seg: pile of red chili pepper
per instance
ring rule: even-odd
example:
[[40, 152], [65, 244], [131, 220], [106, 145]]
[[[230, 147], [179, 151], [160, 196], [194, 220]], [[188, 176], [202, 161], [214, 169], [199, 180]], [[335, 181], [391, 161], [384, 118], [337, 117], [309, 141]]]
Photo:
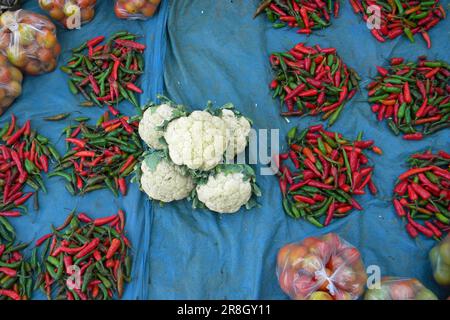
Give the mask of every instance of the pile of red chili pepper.
[[407, 0], [391, 0], [387, 1], [365, 0], [350, 0], [350, 4], [352, 5], [354, 12], [362, 14], [364, 21], [368, 20], [372, 14], [376, 14], [376, 11], [367, 12], [368, 7], [373, 6], [377, 6], [380, 10], [380, 17], [381, 21], [380, 28], [375, 28], [371, 30], [372, 35], [380, 42], [384, 42], [388, 39], [394, 39], [404, 34], [412, 42], [414, 42], [414, 35], [420, 33], [427, 44], [427, 48], [431, 48], [431, 40], [428, 31], [446, 17], [445, 10], [438, 0], [423, 1]]
[[55, 170], [48, 176], [58, 176], [67, 179], [66, 189], [73, 195], [78, 194], [82, 195], [97, 190], [107, 188], [117, 197], [119, 190], [122, 195], [127, 195], [127, 183], [126, 179], [133, 171], [138, 159], [143, 152], [142, 144], [137, 132], [139, 121], [138, 117], [134, 118], [120, 115], [117, 110], [110, 106], [108, 111], [104, 113], [95, 126], [87, 124], [87, 118], [81, 118], [79, 123], [68, 126], [65, 130], [68, 151], [62, 158]]
[[404, 140], [420, 140], [425, 136], [450, 126], [450, 87], [449, 83], [450, 75], [450, 66], [444, 61], [429, 61], [423, 56], [416, 62], [405, 62], [403, 58], [392, 58], [388, 69], [378, 66], [377, 69], [379, 74], [368, 86], [369, 103], [373, 103], [372, 110], [376, 114], [379, 121], [386, 119], [391, 130], [397, 135], [401, 132]]
[[270, 61], [276, 75], [269, 87], [274, 91], [273, 98], [279, 97], [282, 107], [286, 105], [287, 111], [281, 113], [282, 116], [316, 115], [323, 112], [322, 119], [328, 119], [330, 126], [337, 120], [346, 102], [350, 100], [356, 93], [358, 89], [358, 83], [360, 79], [356, 72], [347, 66], [336, 53], [336, 48], [321, 48], [318, 44], [310, 48], [301, 42], [287, 52], [270, 54]]
[[30, 263], [36, 265], [38, 274], [35, 287], [41, 289], [46, 295], [48, 299], [65, 300], [110, 300], [117, 294], [118, 299], [123, 296], [125, 282], [131, 281], [131, 259], [129, 252], [131, 245], [124, 233], [125, 223], [125, 213], [120, 209], [116, 215], [94, 219], [83, 213], [77, 215], [72, 212], [67, 218], [64, 224], [58, 228], [52, 227], [53, 231], [37, 240]]
[[[18, 126], [16, 117], [12, 114], [11, 121], [0, 130], [0, 216], [7, 217], [17, 217], [21, 215], [21, 211], [27, 211], [24, 205], [31, 196], [35, 195], [35, 210], [38, 210], [38, 203], [37, 192], [41, 190], [46, 193], [46, 188], [42, 179], [41, 172], [49, 172], [49, 161], [52, 159], [58, 161], [60, 157], [55, 149], [49, 142], [47, 138], [39, 134], [31, 128], [31, 124], [29, 120], [21, 126]], [[35, 192], [25, 192], [24, 189], [27, 186], [31, 187]]]
[[311, 31], [325, 28], [330, 25], [330, 17], [332, 14], [336, 18], [339, 14], [340, 4], [340, 0], [264, 0], [258, 8], [255, 14], [255, 17], [264, 11], [265, 11], [270, 22], [272, 22], [274, 28], [282, 28], [286, 26], [293, 28], [298, 28], [297, 33], [304, 34], [311, 34]]
[[416, 238], [420, 233], [430, 238], [440, 239], [450, 231], [450, 154], [443, 151], [433, 153], [428, 150], [427, 152], [414, 154], [408, 160], [410, 169], [399, 176], [398, 181], [394, 189], [394, 197], [393, 202], [395, 210], [398, 216], [407, 219], [406, 229], [408, 233], [412, 238]]
[[116, 33], [103, 44], [102, 44], [106, 37], [102, 36], [96, 37], [84, 43], [79, 47], [73, 50], [73, 55], [66, 66], [62, 67], [63, 71], [70, 75], [70, 79], [68, 83], [70, 91], [74, 94], [81, 93], [87, 101], [81, 105], [87, 106], [91, 106], [95, 104], [99, 106], [116, 104], [123, 100], [129, 100], [134, 106], [138, 107], [138, 103], [135, 94], [140, 94], [144, 91], [136, 85], [136, 81], [144, 71], [144, 62], [143, 53], [146, 48], [144, 44], [136, 42], [137, 36], [124, 31]]
[[363, 210], [360, 204], [353, 197], [365, 194], [364, 190], [367, 186], [372, 194], [377, 194], [377, 189], [372, 180], [374, 166], [369, 164], [369, 160], [365, 154], [365, 150], [371, 150], [378, 154], [382, 153], [380, 149], [374, 145], [374, 140], [362, 140], [362, 133], [360, 133], [356, 141], [347, 140], [340, 134], [324, 130], [323, 125], [314, 125], [298, 133], [296, 126], [289, 131], [287, 138], [289, 150], [279, 155], [274, 159], [278, 172], [279, 185], [283, 196], [283, 208], [288, 215], [296, 219], [300, 218], [304, 219], [318, 227], [323, 227], [329, 225], [333, 219], [345, 217], [354, 209]]
[[15, 232], [13, 228], [4, 217], [0, 217], [0, 300], [27, 300], [31, 298], [33, 286], [32, 273], [31, 275], [32, 269], [30, 263], [25, 260], [21, 252], [29, 244], [19, 243], [15, 243]]

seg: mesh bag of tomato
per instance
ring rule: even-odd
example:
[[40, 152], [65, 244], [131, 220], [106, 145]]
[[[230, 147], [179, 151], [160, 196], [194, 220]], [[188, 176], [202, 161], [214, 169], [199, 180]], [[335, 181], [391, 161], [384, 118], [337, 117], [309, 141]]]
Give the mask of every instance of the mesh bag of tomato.
[[4, 113], [11, 105], [17, 97], [21, 95], [22, 89], [22, 84], [23, 76], [20, 70], [10, 64], [5, 56], [0, 55], [0, 115]]
[[39, 5], [43, 10], [47, 11], [51, 18], [59, 22], [63, 26], [68, 29], [72, 29], [79, 28], [80, 26], [89, 22], [94, 18], [95, 12], [96, 0], [39, 0]]
[[363, 210], [362, 206], [353, 197], [364, 194], [366, 186], [374, 196], [378, 191], [372, 179], [374, 168], [365, 154], [365, 150], [370, 150], [378, 154], [382, 153], [380, 149], [374, 145], [374, 140], [362, 140], [362, 133], [360, 133], [355, 141], [348, 140], [338, 133], [325, 130], [322, 125], [315, 125], [298, 132], [296, 127], [292, 128], [288, 133], [287, 139], [289, 151], [275, 156], [273, 160], [277, 169], [277, 175], [281, 192], [283, 197], [282, 204], [286, 213], [294, 219], [304, 219], [318, 227], [323, 227], [329, 225], [333, 219], [346, 217], [354, 209]]
[[364, 298], [366, 300], [438, 300], [435, 294], [424, 286], [419, 280], [413, 278], [384, 277], [378, 287], [370, 288], [366, 291]]
[[136, 20], [145, 20], [153, 16], [158, 8], [161, 0], [115, 0], [115, 4], [114, 9], [116, 16], [121, 19]]
[[277, 258], [277, 275], [279, 283], [283, 291], [291, 298], [297, 300], [354, 300], [363, 294], [367, 278], [367, 276], [361, 256], [358, 250], [335, 234], [330, 233], [320, 237], [309, 237], [297, 243], [287, 244], [279, 250]]
[[322, 114], [322, 120], [328, 120], [329, 126], [333, 125], [338, 118], [347, 102], [356, 94], [360, 78], [354, 70], [348, 67], [337, 54], [335, 48], [322, 48], [318, 45], [310, 47], [300, 43], [287, 52], [274, 53], [270, 54], [270, 63], [275, 73], [275, 77], [270, 84], [270, 88], [273, 92], [273, 98], [279, 98], [281, 105], [281, 110], [285, 110], [284, 105], [286, 105], [287, 111], [282, 111], [281, 116], [290, 116], [315, 115]]
[[[415, 42], [414, 36], [419, 33], [421, 34], [426, 43], [428, 48], [431, 48], [431, 40], [428, 31], [438, 24], [446, 15], [445, 11], [439, 0], [425, 1], [395, 0], [391, 1], [360, 0], [350, 0], [350, 3], [355, 13], [361, 14], [365, 22], [369, 22], [375, 26], [371, 30], [371, 34], [380, 42], [384, 42], [389, 39], [392, 40], [404, 34], [411, 42]], [[380, 25], [376, 28], [376, 22], [380, 18]]]
[[22, 9], [14, 12], [10, 11], [4, 12], [0, 17], [0, 53], [7, 56], [10, 62], [27, 74], [33, 75], [37, 75], [53, 71], [56, 67], [58, 58], [61, 52], [61, 48], [56, 36], [56, 27], [47, 17], [33, 12]]
[[121, 298], [124, 292], [126, 282], [131, 282], [131, 257], [129, 253], [131, 244], [125, 234], [125, 227], [126, 217], [123, 211], [119, 210], [117, 214], [105, 217], [93, 219], [84, 213], [76, 214], [72, 211], [61, 226], [52, 228], [52, 232], [43, 236], [36, 241], [36, 246], [33, 250], [31, 262], [36, 268], [38, 275], [36, 281], [35, 288], [40, 288], [49, 300], [110, 300], [116, 297]]
[[443, 151], [433, 153], [429, 150], [422, 153], [413, 154], [408, 161], [410, 169], [400, 175], [394, 188], [393, 203], [397, 215], [403, 219], [406, 219], [406, 230], [412, 238], [416, 238], [420, 233], [429, 238], [440, 239], [450, 230], [450, 155]]
[[448, 235], [430, 251], [429, 256], [431, 264], [433, 271], [433, 276], [435, 280], [439, 285], [443, 286], [450, 287], [450, 235]]
[[368, 100], [371, 104], [372, 112], [376, 113], [378, 121], [386, 120], [389, 127], [395, 135], [402, 134], [404, 140], [419, 140], [440, 130], [450, 127], [450, 67], [445, 61], [428, 61], [425, 56], [420, 56], [418, 62], [407, 62], [403, 58], [397, 57], [390, 59], [390, 66], [386, 68], [377, 65], [378, 74], [368, 86]]

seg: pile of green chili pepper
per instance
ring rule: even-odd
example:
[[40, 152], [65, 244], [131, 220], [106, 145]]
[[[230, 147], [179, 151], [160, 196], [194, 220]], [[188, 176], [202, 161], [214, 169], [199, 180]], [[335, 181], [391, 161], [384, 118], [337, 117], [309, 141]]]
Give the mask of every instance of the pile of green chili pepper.
[[[347, 140], [340, 134], [324, 130], [323, 125], [315, 125], [298, 132], [296, 126], [289, 131], [287, 138], [289, 148], [287, 152], [276, 156], [273, 160], [278, 172], [279, 185], [283, 198], [283, 207], [286, 213], [293, 218], [297, 219], [301, 218], [318, 227], [323, 227], [329, 225], [333, 219], [345, 217], [354, 209], [363, 210], [360, 204], [355, 200], [353, 196], [365, 194], [364, 190], [367, 186], [372, 194], [377, 194], [377, 189], [372, 180], [374, 166], [369, 165], [369, 160], [364, 153], [367, 148], [378, 154], [382, 154], [381, 150], [375, 146], [373, 140], [362, 140], [362, 133], [359, 134], [356, 141]], [[289, 159], [292, 164], [289, 166], [285, 161]]]
[[125, 282], [131, 282], [131, 257], [129, 253], [131, 245], [124, 233], [125, 223], [125, 213], [120, 209], [117, 214], [101, 218], [93, 219], [83, 213], [77, 215], [72, 212], [67, 218], [63, 225], [57, 228], [52, 226], [52, 233], [45, 235], [36, 241], [36, 247], [33, 251], [31, 262], [38, 271], [35, 287], [41, 289], [49, 299], [64, 300], [109, 300], [115, 297], [122, 298]]
[[[82, 195], [97, 190], [107, 188], [117, 197], [119, 190], [123, 196], [127, 194], [127, 184], [126, 179], [133, 171], [138, 159], [143, 152], [142, 144], [137, 132], [139, 121], [138, 117], [119, 116], [117, 110], [110, 107], [111, 112], [106, 112], [97, 122], [96, 126], [87, 124], [88, 118], [77, 118], [78, 123], [69, 126], [64, 130], [68, 150], [54, 170], [49, 176], [58, 176], [67, 179], [66, 189], [73, 195], [78, 194]], [[114, 115], [109, 114], [114, 110]]]
[[333, 14], [336, 18], [339, 14], [340, 4], [340, 0], [263, 0], [256, 12], [254, 16], [257, 16], [264, 11], [265, 11], [270, 22], [272, 22], [274, 28], [282, 28], [286, 26], [293, 28], [299, 28], [296, 33], [305, 34], [311, 34], [311, 31], [325, 28], [330, 25], [330, 15]]
[[102, 44], [106, 37], [102, 36], [96, 37], [84, 43], [79, 47], [73, 50], [73, 55], [66, 66], [60, 68], [71, 77], [68, 83], [70, 91], [74, 94], [81, 93], [87, 101], [81, 105], [88, 106], [96, 105], [101, 106], [104, 104], [111, 105], [119, 103], [122, 100], [129, 100], [134, 106], [139, 107], [135, 93], [141, 94], [143, 91], [135, 83], [144, 71], [144, 62], [143, 53], [146, 48], [144, 44], [139, 43], [135, 41], [139, 36], [124, 32], [118, 32], [108, 39], [105, 44]]
[[379, 121], [386, 119], [391, 130], [397, 135], [401, 132], [405, 140], [421, 140], [423, 137], [450, 126], [450, 87], [449, 83], [450, 75], [450, 66], [444, 61], [429, 61], [423, 56], [416, 62], [405, 62], [403, 58], [392, 58], [388, 69], [378, 66], [377, 69], [379, 74], [368, 86], [369, 103], [374, 103], [371, 107], [373, 112], [376, 113]]
[[318, 44], [310, 48], [301, 42], [287, 52], [271, 54], [270, 61], [276, 76], [269, 86], [274, 91], [273, 98], [279, 97], [282, 110], [285, 103], [288, 111], [280, 113], [284, 116], [316, 115], [323, 112], [322, 120], [328, 119], [330, 127], [337, 120], [346, 103], [355, 95], [358, 89], [358, 83], [360, 79], [356, 72], [347, 66], [336, 53], [336, 48], [321, 48]]
[[[443, 151], [433, 153], [428, 150], [427, 152], [414, 154], [408, 159], [410, 169], [399, 176], [397, 183], [394, 189], [394, 194], [393, 205], [398, 216], [407, 220], [406, 229], [408, 233], [412, 238], [416, 238], [420, 233], [430, 238], [433, 237], [438, 240], [446, 235], [450, 230], [450, 154]], [[418, 222], [423, 220], [423, 224]]]
[[372, 18], [370, 17], [378, 12], [373, 10], [368, 12], [369, 7], [377, 6], [380, 10], [379, 17], [381, 21], [380, 27], [371, 29], [372, 35], [380, 42], [384, 42], [388, 39], [394, 39], [404, 34], [412, 42], [414, 42], [414, 35], [420, 33], [427, 44], [427, 48], [431, 48], [431, 40], [428, 31], [447, 16], [444, 9], [438, 0], [425, 1], [407, 0], [390, 0], [386, 1], [366, 0], [350, 0], [350, 3], [355, 13], [361, 13], [365, 22]]
[[0, 300], [27, 300], [31, 298], [33, 285], [31, 264], [25, 260], [21, 252], [24, 249], [28, 246], [28, 244], [15, 242], [15, 232], [12, 226], [4, 217], [0, 217]]
[[[39, 134], [31, 128], [31, 124], [29, 120], [21, 127], [18, 126], [16, 117], [12, 114], [11, 121], [0, 130], [0, 216], [7, 217], [17, 217], [21, 215], [21, 211], [25, 211], [28, 209], [24, 205], [28, 199], [34, 195], [35, 200], [34, 205], [36, 211], [38, 207], [37, 191], [41, 190], [46, 193], [46, 188], [42, 179], [41, 172], [49, 172], [49, 161], [52, 159], [58, 161], [60, 157], [57, 151], [49, 142], [47, 138]], [[31, 187], [35, 192], [23, 192], [26, 186]]]

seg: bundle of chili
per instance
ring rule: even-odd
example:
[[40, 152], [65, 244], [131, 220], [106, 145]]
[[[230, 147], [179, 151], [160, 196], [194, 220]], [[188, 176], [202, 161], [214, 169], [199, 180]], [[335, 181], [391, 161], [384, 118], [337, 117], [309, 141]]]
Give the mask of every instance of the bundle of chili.
[[450, 75], [450, 66], [442, 61], [429, 61], [423, 56], [416, 62], [405, 62], [403, 58], [391, 58], [389, 68], [377, 67], [379, 75], [368, 86], [369, 102], [374, 104], [370, 107], [380, 121], [386, 118], [390, 129], [397, 135], [402, 132], [404, 140], [420, 140], [425, 136], [450, 126], [450, 87], [449, 83]]
[[[362, 14], [364, 21], [368, 21], [373, 14], [380, 18], [380, 27], [371, 29], [372, 35], [380, 42], [384, 42], [388, 39], [394, 39], [404, 34], [411, 42], [415, 42], [414, 35], [420, 33], [427, 44], [427, 48], [431, 48], [431, 40], [428, 31], [446, 17], [445, 10], [438, 0], [425, 1], [403, 0], [377, 1], [375, 0], [350, 0], [350, 3], [355, 13]], [[368, 10], [369, 7], [373, 8], [375, 5], [380, 10]]]
[[101, 36], [91, 39], [84, 43], [79, 47], [73, 50], [73, 55], [66, 66], [61, 69], [70, 76], [69, 85], [70, 91], [74, 94], [81, 93], [87, 101], [84, 106], [95, 105], [101, 106], [105, 104], [109, 105], [116, 104], [123, 100], [129, 100], [134, 106], [138, 107], [138, 103], [135, 94], [140, 94], [144, 91], [136, 85], [136, 81], [144, 71], [144, 62], [143, 53], [146, 48], [144, 44], [139, 43], [135, 41], [139, 36], [124, 32], [118, 32], [111, 37], [103, 44], [105, 37]]
[[254, 16], [257, 16], [264, 11], [265, 11], [269, 21], [273, 23], [273, 28], [282, 28], [287, 26], [291, 28], [298, 28], [297, 33], [304, 34], [311, 34], [313, 30], [318, 30], [328, 27], [331, 23], [331, 16], [337, 17], [339, 15], [340, 5], [340, 0], [316, 0], [312, 1], [304, 0], [263, 0], [256, 12]]
[[288, 111], [281, 112], [281, 116], [298, 116], [306, 114], [311, 115], [323, 114], [322, 119], [328, 119], [330, 126], [336, 121], [345, 105], [356, 93], [358, 89], [359, 76], [343, 62], [336, 52], [336, 48], [322, 48], [318, 45], [310, 48], [301, 42], [288, 52], [271, 54], [270, 59], [272, 67], [275, 72], [275, 77], [269, 87], [274, 91], [273, 98], [279, 97], [281, 104], [281, 110], [285, 104]]
[[397, 183], [394, 189], [394, 195], [393, 204], [397, 215], [406, 221], [406, 229], [409, 235], [414, 239], [420, 233], [429, 238], [434, 238], [438, 240], [450, 231], [450, 154], [443, 151], [433, 153], [429, 150], [422, 153], [413, 154], [408, 161], [411, 168], [399, 176]]
[[35, 258], [40, 251], [40, 260], [36, 258], [39, 271], [35, 287], [40, 288], [46, 295], [48, 299], [65, 300], [109, 300], [115, 297], [122, 298], [125, 282], [131, 282], [131, 259], [129, 252], [131, 245], [125, 234], [125, 213], [120, 209], [116, 215], [94, 219], [83, 213], [77, 214], [70, 214], [63, 225], [57, 228], [52, 228], [53, 232], [44, 236], [37, 240], [36, 247], [33, 252]]
[[138, 132], [139, 119], [121, 115], [113, 116], [117, 110], [110, 108], [97, 122], [97, 126], [89, 125], [84, 117], [78, 124], [68, 126], [65, 130], [66, 139], [68, 151], [61, 160], [59, 164], [49, 176], [58, 176], [67, 179], [66, 189], [73, 195], [78, 194], [85, 194], [97, 190], [107, 188], [117, 197], [118, 191], [125, 196], [127, 192], [127, 178], [133, 171], [138, 159], [143, 152], [142, 145]]
[[[21, 211], [27, 211], [24, 205], [30, 197], [35, 196], [35, 209], [38, 210], [37, 192], [41, 190], [46, 193], [46, 189], [42, 177], [42, 172], [48, 173], [49, 169], [49, 163], [52, 159], [58, 161], [60, 157], [55, 149], [49, 142], [47, 138], [39, 134], [31, 128], [31, 124], [29, 120], [21, 126], [18, 126], [16, 117], [12, 114], [11, 121], [0, 130], [0, 216], [9, 217], [16, 217], [21, 215]], [[24, 192], [25, 186], [29, 186], [35, 192]]]
[[382, 153], [380, 149], [374, 145], [374, 141], [370, 140], [363, 141], [361, 133], [356, 141], [347, 140], [340, 134], [324, 130], [323, 125], [316, 125], [307, 128], [298, 134], [296, 126], [289, 131], [287, 139], [289, 150], [277, 156], [274, 160], [278, 170], [277, 174], [283, 198], [283, 208], [288, 215], [296, 219], [302, 218], [318, 227], [323, 227], [329, 225], [333, 219], [347, 216], [353, 209], [362, 210], [360, 205], [354, 198], [354, 196], [366, 194], [364, 190], [367, 186], [372, 194], [376, 194], [377, 190], [372, 180], [374, 166], [369, 165], [369, 161], [364, 152], [368, 149], [378, 154]]
[[15, 243], [15, 232], [12, 226], [5, 218], [0, 216], [0, 300], [26, 300], [31, 298], [33, 285], [31, 273], [32, 269], [30, 263], [25, 260], [21, 251], [26, 248], [28, 244], [20, 243]]

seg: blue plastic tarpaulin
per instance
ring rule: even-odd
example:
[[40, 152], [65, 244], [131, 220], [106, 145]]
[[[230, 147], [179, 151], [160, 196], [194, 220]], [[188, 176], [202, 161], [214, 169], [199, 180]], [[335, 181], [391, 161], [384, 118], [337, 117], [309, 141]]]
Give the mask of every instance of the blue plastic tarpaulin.
[[[133, 247], [134, 264], [132, 272], [133, 276], [132, 282], [126, 286], [124, 299], [145, 299], [149, 297], [150, 264], [149, 260], [150, 240], [152, 217], [150, 213], [151, 204], [139, 190], [136, 184], [131, 185], [128, 196], [115, 199], [108, 191], [98, 191], [82, 197], [72, 197], [64, 187], [64, 181], [58, 178], [44, 179], [48, 190], [47, 194], [40, 194], [40, 211], [34, 212], [31, 202], [29, 215], [10, 220], [17, 231], [17, 239], [24, 242], [33, 241], [45, 234], [51, 232], [51, 224], [56, 226], [61, 224], [73, 209], [97, 217], [107, 216], [116, 213], [119, 208], [123, 208], [127, 214], [126, 228]], [[164, 33], [168, 9], [168, 4], [165, 0], [154, 17], [144, 22], [120, 20], [114, 16], [113, 1], [99, 0], [96, 9], [96, 15], [93, 21], [85, 25], [79, 30], [68, 31], [58, 27], [58, 38], [62, 47], [62, 51], [58, 66], [62, 66], [71, 57], [71, 49], [79, 46], [82, 42], [99, 35], [109, 36], [118, 31], [124, 30], [144, 36], [139, 40], [149, 46], [145, 52], [145, 75], [141, 77], [141, 84], [145, 92], [140, 98], [142, 103], [155, 99], [157, 93], [163, 90], [163, 62], [165, 44]], [[15, 114], [21, 123], [30, 118], [32, 127], [55, 143], [61, 154], [65, 153], [65, 144], [62, 132], [63, 128], [68, 125], [68, 121], [52, 122], [43, 121], [43, 117], [65, 112], [72, 112], [72, 118], [81, 115], [90, 117], [94, 123], [105, 110], [98, 108], [85, 108], [78, 106], [83, 100], [81, 96], [72, 96], [67, 85], [68, 76], [58, 69], [53, 72], [36, 77], [26, 76], [23, 85], [23, 94], [0, 119], [2, 126], [10, 120], [11, 113]], [[45, 14], [38, 6], [37, 1], [25, 1], [23, 8]], [[130, 104], [125, 103], [120, 106], [120, 110], [129, 114], [134, 114], [135, 110]], [[34, 298], [45, 298], [42, 294], [38, 291]]]
[[[12, 220], [21, 241], [32, 241], [50, 231], [50, 224], [60, 225], [72, 209], [98, 217], [112, 214], [122, 207], [127, 213], [127, 232], [134, 246], [133, 281], [125, 289], [125, 299], [286, 299], [277, 282], [275, 271], [276, 252], [283, 245], [313, 235], [335, 232], [360, 249], [366, 265], [379, 264], [383, 275], [415, 277], [443, 298], [446, 293], [433, 282], [427, 255], [434, 242], [423, 238], [413, 241], [406, 235], [402, 222], [395, 216], [390, 199], [395, 178], [406, 168], [403, 160], [411, 153], [429, 147], [449, 149], [448, 132], [441, 132], [420, 142], [406, 142], [390, 133], [384, 123], [378, 123], [366, 102], [366, 90], [361, 90], [347, 106], [333, 129], [351, 138], [363, 129], [366, 138], [375, 139], [385, 155], [371, 157], [376, 164], [375, 180], [381, 192], [376, 198], [369, 195], [360, 198], [365, 209], [320, 230], [303, 221], [294, 221], [284, 214], [276, 179], [272, 176], [257, 176], [263, 193], [259, 208], [230, 215], [218, 215], [206, 210], [193, 210], [187, 200], [162, 206], [150, 203], [134, 184], [127, 197], [114, 199], [108, 191], [99, 191], [83, 197], [71, 197], [64, 188], [64, 182], [57, 178], [45, 179], [49, 193], [40, 196], [41, 209], [37, 212], [31, 209], [29, 215]], [[145, 93], [140, 97], [143, 104], [163, 91], [163, 64], [165, 69], [164, 82], [166, 94], [174, 100], [197, 109], [204, 107], [208, 99], [214, 101], [217, 106], [231, 101], [243, 113], [253, 119], [256, 129], [280, 129], [280, 138], [295, 124], [301, 127], [320, 122], [317, 118], [292, 119], [288, 122], [279, 116], [277, 102], [272, 100], [268, 87], [271, 75], [268, 59], [269, 52], [287, 50], [300, 41], [336, 47], [342, 58], [363, 77], [362, 86], [375, 74], [375, 65], [383, 65], [389, 57], [398, 55], [411, 59], [425, 53], [431, 58], [449, 60], [448, 19], [442, 22], [430, 32], [434, 47], [428, 51], [419, 37], [414, 45], [403, 39], [381, 44], [374, 40], [360, 18], [353, 13], [347, 2], [343, 4], [342, 13], [332, 26], [309, 37], [297, 35], [293, 30], [272, 30], [269, 22], [262, 16], [253, 21], [252, 16], [259, 1], [230, 0], [165, 0], [155, 17], [146, 22], [122, 21], [115, 18], [111, 0], [99, 0], [95, 20], [76, 31], [57, 30], [63, 49], [59, 67], [70, 57], [70, 49], [96, 35], [109, 35], [118, 30], [125, 30], [145, 35], [146, 50], [146, 72], [141, 79]], [[23, 94], [0, 120], [2, 126], [13, 112], [21, 119], [31, 119], [33, 127], [56, 143], [60, 152], [64, 153], [64, 142], [60, 134], [68, 122], [47, 123], [41, 118], [61, 112], [76, 112], [97, 119], [103, 110], [77, 107], [81, 99], [71, 95], [66, 84], [67, 76], [58, 70], [38, 77], [25, 77]], [[25, 7], [40, 12], [35, 1], [25, 1]], [[120, 108], [131, 115], [133, 108], [125, 104]]]
[[[385, 151], [383, 156], [372, 155], [371, 159], [376, 165], [374, 178], [380, 193], [375, 197], [368, 195], [360, 197], [364, 212], [354, 212], [348, 217], [320, 230], [304, 221], [295, 221], [284, 214], [276, 178], [272, 176], [257, 176], [263, 195], [260, 208], [231, 215], [218, 215], [204, 210], [192, 211], [187, 201], [155, 209], [150, 251], [151, 275], [150, 298], [238, 299], [287, 299], [278, 285], [275, 272], [277, 250], [285, 244], [313, 235], [335, 232], [362, 251], [362, 256], [366, 265], [378, 265], [383, 275], [417, 278], [442, 297], [446, 296], [433, 280], [427, 252], [436, 242], [422, 238], [411, 240], [404, 229], [404, 223], [396, 217], [391, 202], [392, 191], [396, 177], [406, 169], [405, 160], [411, 153], [431, 147], [449, 150], [449, 132], [444, 130], [420, 142], [407, 142], [391, 133], [384, 122], [378, 123], [367, 102], [367, 91], [363, 89], [346, 106], [340, 118], [332, 129], [354, 139], [359, 131], [364, 131], [365, 138], [374, 140]], [[230, 101], [244, 114], [253, 119], [256, 129], [280, 129], [281, 140], [290, 128], [297, 125], [301, 128], [321, 122], [319, 118], [308, 117], [301, 119], [291, 118], [289, 122], [279, 116], [279, 104], [271, 98], [268, 85], [272, 78], [268, 57], [271, 52], [288, 50], [299, 42], [337, 48], [339, 54], [348, 65], [356, 70], [362, 78], [361, 87], [365, 87], [376, 72], [375, 65], [386, 65], [389, 57], [400, 56], [413, 60], [424, 54], [433, 59], [449, 60], [449, 20], [444, 20], [429, 32], [434, 45], [427, 51], [424, 41], [418, 35], [415, 43], [409, 43], [406, 37], [380, 44], [371, 36], [360, 16], [355, 15], [347, 1], [341, 1], [342, 9], [339, 18], [332, 21], [332, 26], [311, 36], [297, 35], [293, 29], [273, 30], [264, 14], [253, 21], [252, 16], [260, 1], [256, 0], [211, 1], [207, 0], [179, 1], [170, 1], [168, 28], [168, 51], [165, 63], [165, 83], [168, 95], [176, 101], [197, 108], [202, 108], [209, 99], [219, 106]], [[441, 1], [448, 11], [448, 1]]]

